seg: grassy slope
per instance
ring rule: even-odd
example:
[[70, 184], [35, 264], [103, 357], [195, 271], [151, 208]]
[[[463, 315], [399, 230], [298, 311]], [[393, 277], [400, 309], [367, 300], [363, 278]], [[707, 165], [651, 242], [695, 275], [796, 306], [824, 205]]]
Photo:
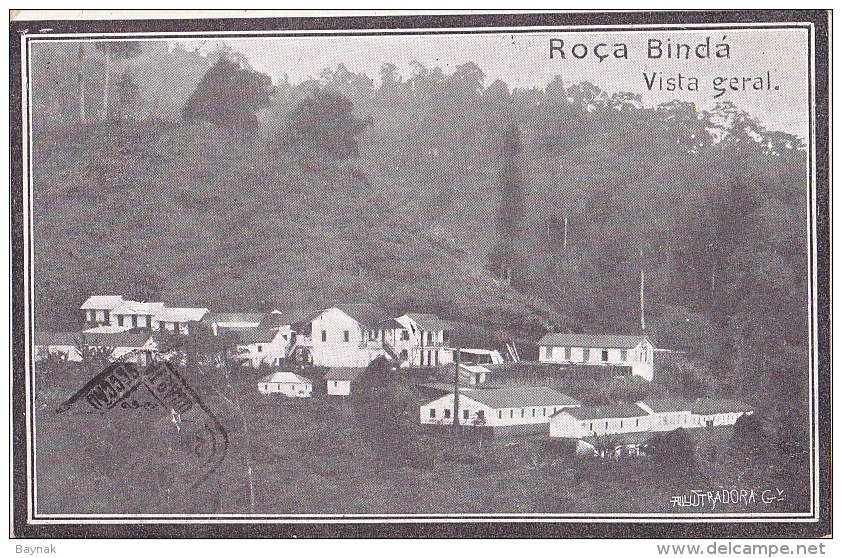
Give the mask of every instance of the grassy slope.
[[[482, 453], [474, 440], [454, 440], [449, 436], [422, 434], [433, 457], [429, 466], [420, 468], [385, 466], [363, 425], [355, 419], [355, 399], [329, 399], [319, 392], [311, 400], [295, 400], [258, 394], [248, 371], [234, 375], [234, 393], [221, 386], [218, 391], [196, 378], [188, 379], [227, 429], [231, 444], [223, 465], [198, 491], [187, 488], [195, 477], [189, 454], [179, 450], [177, 434], [169, 416], [159, 408], [147, 410], [115, 409], [105, 414], [55, 413], [53, 409], [78, 388], [84, 377], [44, 378], [37, 397], [38, 473], [39, 511], [55, 513], [91, 512], [116, 513], [247, 513], [251, 511], [246, 470], [251, 459], [256, 513], [546, 513], [591, 512], [638, 513], [689, 511], [670, 508], [670, 496], [719, 487], [767, 488], [782, 481], [770, 465], [735, 462], [727, 450], [732, 428], [690, 430], [701, 472], [688, 478], [655, 471], [648, 460], [619, 463], [587, 462], [548, 452], [541, 437], [486, 439]], [[793, 511], [800, 505], [794, 488], [787, 492], [789, 500], [771, 507], [746, 509], [731, 507], [723, 511]], [[229, 402], [237, 394], [249, 428], [248, 437]], [[418, 398], [410, 386], [401, 384], [407, 398]]]
[[[34, 211], [37, 325], [42, 328], [68, 327], [67, 315], [91, 292], [130, 293], [143, 278], [163, 285], [159, 297], [172, 304], [205, 305], [215, 310], [286, 308], [335, 300], [370, 300], [396, 311], [408, 308], [429, 309], [457, 318], [478, 319], [491, 326], [504, 327], [519, 316], [537, 315], [559, 321], [565, 319], [541, 301], [534, 302], [495, 280], [484, 268], [484, 250], [468, 251], [446, 242], [402, 211], [415, 188], [398, 188], [377, 176], [366, 177], [361, 162], [317, 163], [305, 170], [284, 156], [257, 145], [244, 145], [207, 125], [160, 125], [104, 129], [90, 128], [59, 138], [43, 137], [37, 148]], [[469, 213], [457, 221], [464, 228], [490, 216]], [[487, 234], [486, 225], [476, 230]]]

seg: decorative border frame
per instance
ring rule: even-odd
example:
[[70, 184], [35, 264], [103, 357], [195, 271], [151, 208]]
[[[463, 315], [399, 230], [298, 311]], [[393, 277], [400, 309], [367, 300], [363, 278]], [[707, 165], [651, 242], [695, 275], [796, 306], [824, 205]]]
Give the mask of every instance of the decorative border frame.
[[[157, 538], [306, 536], [311, 537], [587, 537], [616, 538], [639, 537], [815, 537], [830, 534], [830, 455], [831, 413], [829, 167], [829, 13], [821, 10], [795, 11], [586, 12], [566, 13], [362, 16], [155, 20], [12, 21], [10, 25], [10, 90], [12, 317], [11, 389], [13, 490], [12, 507], [14, 537], [153, 537]], [[620, 31], [661, 28], [688, 29], [701, 27], [746, 28], [806, 27], [811, 34], [808, 43], [812, 80], [807, 90], [811, 103], [809, 149], [810, 196], [811, 330], [813, 451], [811, 457], [813, 512], [807, 517], [797, 514], [759, 515], [743, 514], [689, 515], [648, 514], [330, 515], [188, 515], [177, 516], [35, 515], [32, 497], [32, 409], [30, 382], [32, 333], [29, 319], [33, 311], [28, 282], [32, 272], [30, 236], [27, 132], [26, 57], [30, 41], [80, 37], [96, 39], [106, 35], [170, 39], [207, 34], [219, 39], [248, 36], [322, 36], [342, 34], [364, 35], [550, 31], [555, 30]]]

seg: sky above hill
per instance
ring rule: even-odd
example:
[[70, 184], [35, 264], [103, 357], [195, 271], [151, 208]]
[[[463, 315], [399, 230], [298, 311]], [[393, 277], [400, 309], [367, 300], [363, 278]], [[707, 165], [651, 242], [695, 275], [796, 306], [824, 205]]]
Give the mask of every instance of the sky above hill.
[[[809, 129], [807, 32], [803, 29], [707, 29], [688, 31], [636, 31], [495, 33], [420, 35], [374, 35], [255, 37], [218, 40], [180, 41], [187, 48], [210, 52], [224, 43], [246, 55], [253, 67], [272, 76], [276, 82], [288, 78], [293, 85], [312, 77], [317, 78], [322, 69], [344, 64], [350, 71], [369, 75], [379, 85], [380, 68], [384, 62], [394, 63], [405, 80], [414, 73], [416, 61], [429, 69], [438, 66], [448, 75], [459, 65], [472, 60], [484, 71], [486, 86], [498, 78], [512, 87], [543, 87], [559, 74], [567, 85], [589, 80], [610, 93], [622, 91], [640, 94], [645, 105], [654, 105], [676, 99], [694, 102], [703, 109], [712, 107], [716, 101], [729, 101], [758, 118], [765, 127], [806, 138]], [[679, 57], [675, 56], [678, 45], [689, 45], [689, 59], [684, 46]], [[551, 44], [555, 48], [550, 59]]]

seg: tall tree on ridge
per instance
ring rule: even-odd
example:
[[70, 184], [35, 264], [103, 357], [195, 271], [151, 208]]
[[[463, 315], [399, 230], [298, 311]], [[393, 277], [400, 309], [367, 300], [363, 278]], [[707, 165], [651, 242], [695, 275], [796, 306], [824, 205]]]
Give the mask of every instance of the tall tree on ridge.
[[503, 140], [503, 165], [500, 182], [501, 186], [501, 203], [498, 216], [498, 244], [492, 257], [492, 268], [504, 281], [520, 280], [518, 273], [523, 260], [520, 247], [523, 233], [524, 193], [523, 175], [521, 165], [523, 147], [520, 129], [513, 123], [505, 130]]

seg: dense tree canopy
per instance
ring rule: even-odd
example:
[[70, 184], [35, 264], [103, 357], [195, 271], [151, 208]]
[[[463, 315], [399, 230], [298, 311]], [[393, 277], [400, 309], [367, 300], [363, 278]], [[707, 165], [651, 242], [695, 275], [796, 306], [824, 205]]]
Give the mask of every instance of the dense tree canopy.
[[269, 105], [269, 100], [273, 90], [270, 77], [252, 70], [243, 68], [241, 64], [221, 56], [218, 61], [209, 69], [185, 104], [182, 115], [185, 120], [202, 120], [233, 131], [240, 131], [252, 136], [257, 133], [258, 125], [256, 114], [258, 110]]
[[316, 92], [313, 96], [302, 101], [290, 116], [290, 132], [287, 140], [290, 144], [301, 146], [337, 159], [345, 159], [360, 155], [356, 137], [374, 123], [371, 118], [360, 119], [353, 115], [354, 104], [339, 92], [326, 90]]
[[[595, 83], [569, 83], [558, 75], [543, 87], [513, 88], [469, 62], [450, 70], [416, 64], [411, 76], [400, 76], [394, 63], [384, 62], [377, 81], [340, 64], [298, 84], [257, 73], [241, 55], [228, 51], [209, 57], [177, 47], [147, 42], [131, 58], [116, 58], [109, 106], [133, 117], [138, 126], [99, 133], [76, 132], [81, 102], [78, 76], [85, 78], [84, 100], [90, 107], [102, 106], [106, 59], [94, 52], [53, 45], [34, 51], [33, 97], [35, 104], [36, 222], [42, 235], [37, 291], [43, 311], [37, 319], [58, 322], [95, 289], [126, 292], [114, 262], [137, 261], [160, 276], [161, 296], [186, 292], [193, 301], [233, 308], [306, 294], [305, 298], [364, 296], [394, 308], [428, 308], [471, 321], [497, 335], [531, 343], [542, 329], [638, 333], [640, 270], [646, 271], [647, 332], [658, 346], [686, 352], [678, 380], [689, 392], [751, 393], [797, 383], [807, 341], [807, 206], [806, 155], [801, 138], [765, 129], [750, 114], [727, 102], [702, 111], [692, 103], [677, 100], [649, 108], [632, 92], [605, 92]], [[487, 271], [499, 261], [502, 231], [518, 232], [506, 241], [522, 255], [514, 284], [505, 288]], [[204, 128], [174, 126], [181, 117], [247, 133], [262, 142], [258, 149], [238, 147]], [[314, 249], [308, 232], [315, 226], [324, 239], [323, 268], [300, 255]], [[323, 165], [290, 166], [289, 154], [306, 154]], [[206, 300], [209, 277], [223, 285], [216, 300]], [[124, 235], [104, 243], [118, 222]], [[283, 280], [264, 280], [274, 270], [284, 270]], [[124, 208], [106, 200], [128, 200]], [[80, 292], [66, 297], [67, 286]]]

